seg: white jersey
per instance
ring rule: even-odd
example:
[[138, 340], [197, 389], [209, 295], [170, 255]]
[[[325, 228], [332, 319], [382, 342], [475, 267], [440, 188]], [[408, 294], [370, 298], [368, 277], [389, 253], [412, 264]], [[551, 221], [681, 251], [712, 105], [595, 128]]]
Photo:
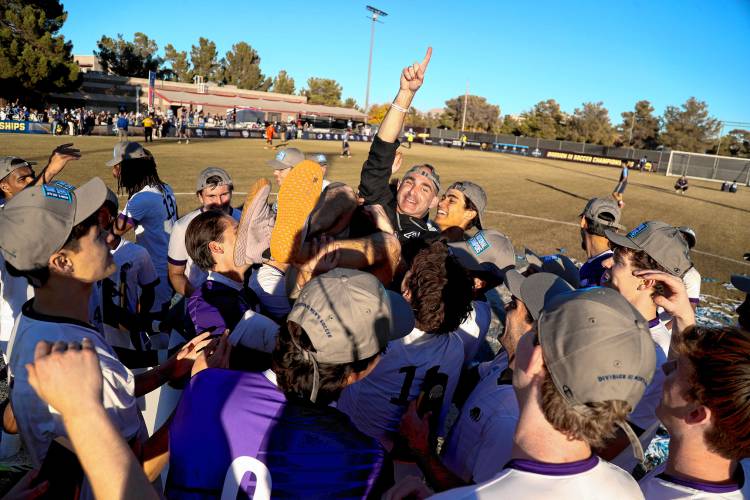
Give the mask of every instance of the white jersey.
[[499, 473], [510, 459], [514, 435], [519, 416], [518, 402], [512, 385], [512, 373], [508, 366], [507, 352], [503, 351], [493, 360], [479, 365], [480, 380], [465, 402], [458, 418], [446, 438], [441, 459], [445, 466], [465, 481], [476, 483], [487, 481]]
[[0, 253], [0, 348], [4, 356], [7, 351], [8, 343], [16, 320], [20, 314], [23, 304], [33, 297], [33, 289], [24, 277], [15, 277], [10, 275], [5, 265], [4, 257]]
[[531, 460], [513, 460], [493, 479], [485, 483], [449, 490], [431, 497], [433, 499], [492, 499], [535, 500], [545, 499], [564, 500], [629, 500], [644, 499], [634, 478], [619, 468], [593, 455], [589, 459], [571, 463], [561, 464], [544, 463]]
[[746, 476], [747, 471], [743, 470], [742, 464], [738, 465], [737, 473], [738, 481], [732, 484], [721, 485], [682, 479], [671, 476], [665, 472], [666, 462], [653, 470], [639, 481], [639, 485], [646, 500], [676, 500], [680, 499], [701, 500], [717, 499], [736, 500], [750, 499], [750, 482]]
[[[203, 208], [199, 208], [190, 212], [178, 220], [174, 225], [169, 239], [168, 254], [168, 262], [177, 266], [185, 266], [185, 275], [191, 286], [195, 289], [199, 288], [207, 278], [207, 272], [202, 270], [195, 264], [188, 254], [186, 247], [185, 237], [187, 229], [191, 221], [198, 215], [203, 212]], [[232, 208], [232, 217], [239, 221], [241, 216], [241, 211], [236, 209]]]
[[655, 343], [659, 346], [665, 355], [668, 356], [671, 343], [672, 330], [667, 327], [666, 323], [659, 318], [649, 321], [649, 326], [650, 334]]
[[[661, 367], [667, 360], [667, 356], [660, 346], [655, 343], [656, 358], [655, 371], [651, 382], [647, 387], [641, 399], [629, 416], [627, 420], [644, 431], [639, 437], [644, 450], [656, 434], [659, 422], [656, 413], [656, 409], [661, 402], [663, 385], [665, 380], [665, 375]], [[612, 463], [629, 472], [633, 471], [638, 462], [634, 455], [632, 447], [628, 446], [613, 459]]]
[[116, 249], [110, 251], [116, 264], [116, 271], [103, 281], [102, 298], [102, 324], [103, 332], [108, 343], [115, 347], [133, 348], [129, 335], [120, 329], [116, 308], [121, 308], [134, 315], [139, 313], [138, 306], [143, 287], [153, 286], [159, 280], [149, 254], [143, 247], [135, 243], [122, 239]]
[[147, 250], [150, 255], [160, 281], [156, 291], [156, 297], [152, 312], [160, 312], [163, 304], [170, 301], [172, 293], [168, 279], [167, 262], [169, 239], [174, 224], [177, 220], [177, 205], [172, 188], [164, 183], [163, 192], [155, 186], [146, 186], [130, 198], [121, 212], [120, 217], [125, 219], [134, 225], [135, 229], [136, 242]]
[[688, 297], [691, 303], [698, 304], [700, 300], [701, 282], [701, 276], [695, 267], [691, 267], [682, 278], [687, 292]]
[[103, 404], [112, 422], [126, 441], [136, 436], [143, 437], [145, 431], [134, 396], [134, 376], [117, 358], [111, 347], [106, 343], [100, 333], [87, 324], [71, 319], [47, 316], [34, 312], [31, 300], [23, 308], [23, 314], [19, 317], [9, 345], [10, 373], [14, 380], [10, 394], [21, 437], [35, 465], [40, 466], [52, 441], [57, 437], [67, 435], [60, 414], [40, 399], [28, 382], [28, 375], [25, 364], [33, 362], [36, 344], [41, 340], [48, 341], [81, 342], [85, 337], [91, 340], [97, 353], [103, 376]]
[[276, 319], [282, 319], [291, 311], [291, 307], [286, 288], [286, 277], [284, 272], [277, 268], [267, 264], [263, 264], [260, 268], [252, 273], [248, 283], [248, 288], [252, 290], [259, 299], [263, 312], [269, 316]]
[[456, 332], [461, 338], [464, 344], [465, 362], [469, 362], [473, 360], [480, 346], [485, 340], [490, 325], [491, 317], [490, 306], [488, 302], [480, 301], [472, 301], [472, 308], [468, 317], [462, 323]]
[[410, 334], [403, 338], [389, 343], [386, 350], [373, 370], [368, 376], [344, 389], [337, 403], [338, 408], [349, 416], [357, 428], [363, 433], [380, 440], [389, 449], [393, 435], [398, 431], [400, 420], [410, 401], [416, 399], [420, 392], [425, 378], [429, 375], [446, 374], [448, 378], [440, 420], [440, 430], [451, 403], [464, 361], [464, 350], [460, 336], [454, 332], [446, 334], [429, 334], [415, 328]]

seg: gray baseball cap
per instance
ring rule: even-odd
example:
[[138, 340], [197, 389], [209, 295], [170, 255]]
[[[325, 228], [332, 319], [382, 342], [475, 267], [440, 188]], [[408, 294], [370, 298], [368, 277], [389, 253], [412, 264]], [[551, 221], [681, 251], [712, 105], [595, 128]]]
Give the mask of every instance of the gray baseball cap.
[[[552, 273], [562, 278], [566, 281], [574, 288], [580, 288], [579, 268], [567, 256], [560, 254], [549, 255], [541, 257], [528, 248], [524, 249], [525, 256], [524, 257], [529, 266], [533, 268], [538, 272]], [[527, 267], [521, 267], [518, 272], [523, 272]]]
[[318, 363], [333, 364], [345, 364], [369, 358], [383, 351], [389, 341], [404, 337], [414, 329], [415, 321], [411, 307], [401, 295], [385, 289], [379, 281], [371, 274], [352, 269], [336, 268], [311, 280], [302, 290], [287, 318], [304, 329], [315, 351], [307, 351], [307, 357], [312, 363], [315, 370], [313, 387], [310, 398], [314, 403], [319, 388]]
[[534, 320], [538, 320], [545, 303], [548, 303], [557, 295], [575, 290], [569, 283], [560, 277], [553, 274], [544, 272], [536, 273], [526, 277], [516, 270], [512, 269], [506, 272], [505, 279], [505, 284], [511, 294], [522, 301], [528, 310]]
[[289, 147], [278, 151], [273, 160], [267, 160], [267, 165], [271, 166], [275, 170], [282, 170], [292, 168], [305, 159], [304, 153], [298, 149]]
[[21, 158], [10, 156], [0, 157], [0, 179], [3, 179], [15, 170], [21, 167], [27, 166], [31, 168], [37, 162], [28, 161]]
[[149, 157], [152, 155], [140, 144], [136, 142], [118, 142], [115, 146], [113, 152], [113, 158], [105, 164], [106, 166], [111, 167], [121, 163], [124, 159], [133, 159]]
[[222, 168], [210, 166], [204, 169], [199, 175], [197, 179], [196, 192], [199, 192], [209, 186], [207, 182], [210, 177], [218, 177], [221, 179], [217, 186], [226, 185], [232, 187], [233, 183], [230, 175]]
[[681, 278], [692, 266], [689, 256], [689, 248], [685, 239], [681, 234], [680, 230], [670, 225], [660, 221], [648, 221], [641, 224], [623, 236], [611, 230], [605, 230], [606, 237], [614, 244], [638, 251], [643, 251], [656, 261], [659, 265], [666, 269], [669, 273]]
[[750, 276], [744, 275], [731, 275], [731, 282], [734, 287], [743, 292], [750, 294]]
[[322, 153], [315, 153], [308, 155], [308, 159], [309, 159], [316, 162], [322, 166], [328, 166], [328, 160], [326, 155]]
[[408, 177], [412, 176], [421, 175], [425, 177], [431, 181], [436, 189], [436, 193], [439, 193], [441, 189], [440, 179], [438, 174], [436, 170], [432, 165], [426, 164], [416, 165], [412, 167], [406, 172], [402, 178], [402, 181]]
[[0, 247], [7, 262], [20, 271], [26, 271], [46, 267], [51, 256], [62, 248], [68, 238], [73, 227], [97, 211], [103, 204], [107, 196], [107, 187], [100, 178], [96, 177], [74, 190], [58, 185], [40, 185], [27, 188], [12, 198], [0, 212]]
[[484, 271], [489, 272], [502, 279], [507, 270], [514, 267], [516, 262], [514, 247], [510, 239], [506, 235], [495, 230], [481, 230], [472, 237], [465, 241], [448, 243], [448, 245], [452, 254], [456, 257], [461, 265], [469, 271]]
[[478, 222], [477, 226], [479, 229], [483, 229], [482, 220], [483, 214], [487, 204], [487, 197], [483, 188], [475, 183], [468, 181], [458, 181], [450, 185], [446, 190], [455, 189], [462, 192], [464, 196], [472, 202], [476, 207], [478, 212], [477, 215]]
[[655, 344], [650, 335], [647, 320], [616, 290], [603, 287], [593, 287], [556, 295], [550, 302], [546, 303], [537, 323], [537, 330], [546, 368], [555, 386], [569, 405], [573, 407], [611, 400], [624, 400], [634, 409], [653, 377], [656, 364]]
[[621, 210], [616, 201], [611, 198], [592, 198], [587, 203], [580, 215], [597, 223], [608, 228], [624, 230], [624, 226], [620, 224], [621, 216]]
[[685, 226], [681, 226], [677, 228], [680, 232], [686, 241], [690, 250], [696, 245], [697, 240], [697, 236], [695, 232], [691, 227]]

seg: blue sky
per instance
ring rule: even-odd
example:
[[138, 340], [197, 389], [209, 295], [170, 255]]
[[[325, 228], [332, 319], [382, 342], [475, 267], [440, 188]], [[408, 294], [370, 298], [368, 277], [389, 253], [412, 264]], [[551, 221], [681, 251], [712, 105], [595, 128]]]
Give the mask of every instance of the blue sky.
[[[614, 123], [641, 98], [650, 100], [660, 115], [666, 105], [679, 105], [692, 95], [707, 102], [712, 115], [722, 120], [750, 122], [750, 67], [747, 63], [747, 51], [750, 46], [750, 0], [680, 1], [634, 0], [608, 1], [423, 1], [369, 0], [390, 15], [376, 29], [370, 103], [390, 102], [397, 90], [400, 68], [422, 57], [428, 44], [434, 49], [425, 84], [413, 102], [421, 110], [443, 107], [445, 100], [463, 94], [468, 79], [471, 94], [486, 96], [491, 103], [500, 105], [502, 113], [518, 114], [546, 98], [555, 98], [568, 113], [585, 101], [603, 101]], [[299, 90], [309, 76], [333, 78], [342, 83], [344, 95], [364, 104], [370, 32], [365, 3], [343, 0], [270, 2], [207, 0], [106, 2], [77, 0], [62, 0], [69, 15], [62, 33], [74, 44], [74, 54], [91, 54], [102, 34], [113, 36], [119, 32], [129, 39], [140, 30], [156, 40], [161, 50], [168, 42], [187, 52], [201, 35], [215, 41], [222, 56], [237, 41], [249, 42], [261, 55], [261, 70], [272, 77], [282, 68], [292, 75]]]

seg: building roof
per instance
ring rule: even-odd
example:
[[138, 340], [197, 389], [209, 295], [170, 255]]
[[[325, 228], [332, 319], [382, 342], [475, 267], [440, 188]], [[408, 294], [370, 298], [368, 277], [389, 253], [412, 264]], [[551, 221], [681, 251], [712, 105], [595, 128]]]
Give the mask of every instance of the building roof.
[[242, 109], [252, 109], [264, 112], [276, 112], [297, 113], [305, 115], [328, 116], [339, 118], [349, 118], [362, 121], [366, 120], [366, 114], [355, 109], [285, 101], [249, 98], [238, 95], [231, 96], [227, 95], [217, 95], [210, 93], [204, 93], [170, 90], [156, 87], [155, 94], [169, 103], [177, 105], [184, 104], [227, 107], [227, 109], [235, 107]]

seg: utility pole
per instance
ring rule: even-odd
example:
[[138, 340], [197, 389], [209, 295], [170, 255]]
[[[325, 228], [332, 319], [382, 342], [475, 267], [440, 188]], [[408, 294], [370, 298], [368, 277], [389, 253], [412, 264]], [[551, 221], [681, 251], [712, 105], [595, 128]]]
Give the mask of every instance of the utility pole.
[[631, 145], [631, 149], [634, 149], [632, 143], [633, 133], [635, 120], [636, 112], [634, 109], [633, 115], [631, 120], [631, 124], [629, 138], [629, 144]]
[[369, 55], [365, 104], [364, 110], [367, 114], [369, 110], [369, 100], [371, 77], [371, 71], [373, 55], [375, 28], [375, 23], [378, 22], [383, 23], [377, 18], [387, 16], [387, 13], [369, 5], [365, 7], [371, 14], [367, 16], [372, 21], [371, 26], [371, 31]]
[[465, 130], [465, 126], [467, 107], [468, 99], [469, 87], [469, 83], [467, 79], [466, 88], [464, 102], [462, 124], [461, 131], [463, 134]]

